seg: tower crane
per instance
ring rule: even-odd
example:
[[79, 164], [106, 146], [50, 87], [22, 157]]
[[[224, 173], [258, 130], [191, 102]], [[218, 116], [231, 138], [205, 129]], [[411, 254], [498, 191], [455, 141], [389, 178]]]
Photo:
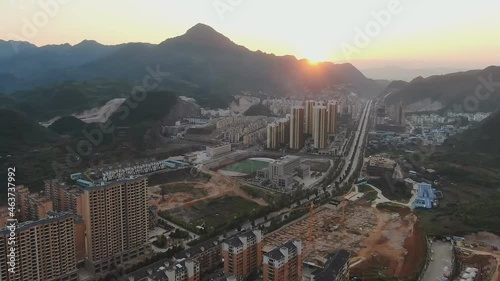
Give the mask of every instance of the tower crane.
[[318, 205], [314, 205], [314, 203], [311, 203], [310, 206], [304, 207], [295, 208], [282, 211], [281, 211], [277, 213], [278, 215], [295, 211], [309, 209], [308, 228], [307, 240], [308, 242], [312, 241], [313, 224], [314, 216], [314, 209], [320, 206]]

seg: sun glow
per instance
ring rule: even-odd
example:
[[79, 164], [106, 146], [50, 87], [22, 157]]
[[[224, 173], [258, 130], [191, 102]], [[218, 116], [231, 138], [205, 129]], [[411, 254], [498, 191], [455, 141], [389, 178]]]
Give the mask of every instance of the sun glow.
[[310, 46], [304, 46], [304, 47], [301, 53], [303, 58], [305, 58], [311, 63], [309, 64], [315, 65], [321, 62], [328, 61], [332, 60], [331, 59], [331, 50], [327, 47], [324, 45], [314, 45]]

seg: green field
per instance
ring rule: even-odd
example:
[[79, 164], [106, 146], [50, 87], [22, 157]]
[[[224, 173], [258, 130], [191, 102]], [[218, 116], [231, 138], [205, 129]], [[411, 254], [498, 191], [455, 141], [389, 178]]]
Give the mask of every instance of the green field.
[[241, 173], [246, 174], [252, 174], [256, 172], [258, 170], [268, 167], [269, 163], [267, 162], [247, 159], [243, 161], [235, 163], [224, 168], [223, 170], [228, 171]]

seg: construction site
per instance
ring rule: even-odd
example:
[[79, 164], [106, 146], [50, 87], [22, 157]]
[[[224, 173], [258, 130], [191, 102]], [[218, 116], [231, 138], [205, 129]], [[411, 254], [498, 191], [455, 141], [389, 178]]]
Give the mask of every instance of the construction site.
[[212, 171], [208, 170], [199, 171], [191, 169], [186, 169], [185, 173], [185, 177], [180, 177], [179, 179], [149, 186], [148, 191], [150, 205], [154, 205], [158, 206], [159, 210], [171, 210], [180, 207], [193, 206], [204, 201], [220, 198], [226, 196], [236, 196], [255, 203], [261, 206], [266, 206], [269, 204], [261, 198], [254, 198], [241, 189], [239, 183], [229, 177], [224, 176]]
[[196, 170], [191, 170], [184, 175], [186, 177], [173, 180], [170, 176], [167, 182], [162, 180], [161, 183], [153, 184], [148, 188], [149, 200], [149, 204], [157, 206], [160, 214], [165, 213], [177, 222], [194, 227], [210, 228], [217, 229], [223, 228], [228, 222], [237, 221], [262, 208], [269, 205], [263, 198], [254, 198], [243, 190], [238, 182], [229, 177], [226, 177], [213, 171], [207, 170], [200, 171]]
[[327, 254], [340, 249], [348, 250], [352, 254], [353, 276], [362, 275], [368, 278], [372, 271], [374, 275], [394, 276], [404, 278], [410, 278], [418, 269], [418, 265], [425, 261], [425, 239], [423, 233], [416, 225], [416, 216], [409, 211], [394, 212], [371, 207], [368, 202], [362, 200], [355, 202], [349, 202], [345, 208], [326, 205], [314, 210], [301, 219], [279, 229], [266, 237], [264, 243], [265, 247], [272, 247], [293, 239], [300, 239], [306, 242], [303, 251], [305, 261], [321, 265], [324, 261]]

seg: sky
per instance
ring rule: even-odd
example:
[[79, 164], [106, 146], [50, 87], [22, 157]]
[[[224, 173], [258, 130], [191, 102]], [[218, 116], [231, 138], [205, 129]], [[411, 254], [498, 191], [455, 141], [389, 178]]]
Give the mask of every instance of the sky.
[[289, 54], [312, 61], [350, 62], [362, 69], [396, 66], [407, 68], [436, 68], [471, 69], [500, 64], [500, 0], [458, 1], [454, 0], [264, 0], [0, 0], [0, 39], [29, 41], [37, 46], [64, 43], [76, 44], [87, 38], [105, 44], [117, 44], [127, 42], [143, 42], [158, 43], [181, 34], [199, 22], [209, 25], [235, 42], [252, 50], [258, 50], [279, 55]]

